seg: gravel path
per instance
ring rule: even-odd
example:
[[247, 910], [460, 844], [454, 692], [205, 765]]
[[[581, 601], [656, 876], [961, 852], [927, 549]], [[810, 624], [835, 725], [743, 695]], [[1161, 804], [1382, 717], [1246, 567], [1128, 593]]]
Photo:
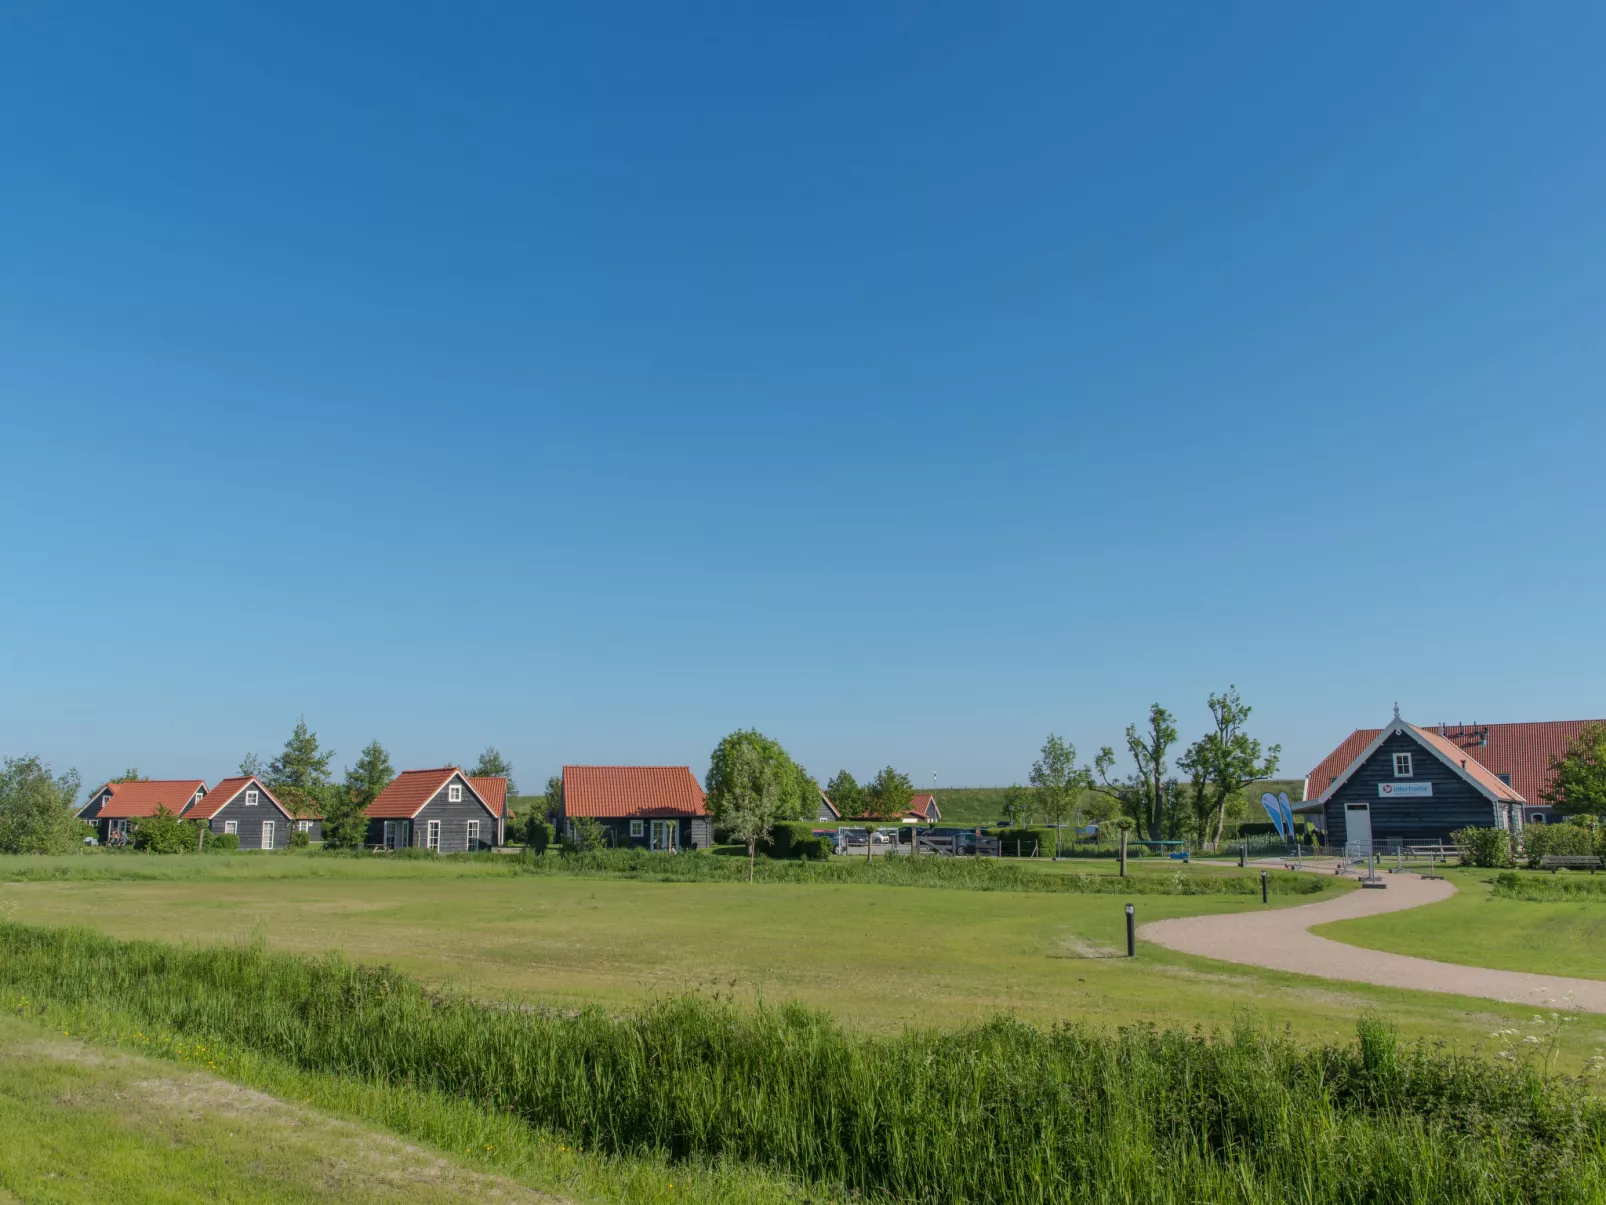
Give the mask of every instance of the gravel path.
[[1310, 934], [1313, 925], [1418, 907], [1451, 897], [1457, 889], [1448, 882], [1404, 873], [1385, 876], [1389, 887], [1383, 890], [1357, 889], [1338, 898], [1301, 906], [1232, 914], [1171, 919], [1140, 926], [1141, 938], [1178, 951], [1210, 958], [1333, 979], [1491, 999], [1504, 1002], [1606, 1013], [1606, 981], [1472, 967], [1365, 949]]

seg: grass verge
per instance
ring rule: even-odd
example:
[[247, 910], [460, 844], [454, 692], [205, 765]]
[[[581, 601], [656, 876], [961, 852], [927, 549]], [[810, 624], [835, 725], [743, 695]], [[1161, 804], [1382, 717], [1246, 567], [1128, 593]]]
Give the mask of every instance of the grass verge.
[[20, 1013], [119, 1030], [124, 1040], [166, 1042], [170, 1057], [256, 1059], [360, 1089], [397, 1093], [401, 1132], [429, 1131], [432, 1101], [482, 1128], [442, 1134], [468, 1151], [512, 1140], [521, 1126], [553, 1130], [584, 1150], [691, 1166], [739, 1167], [889, 1199], [932, 1201], [1267, 1201], [1574, 1202], [1606, 1196], [1606, 1106], [1581, 1082], [1545, 1076], [1533, 1063], [1495, 1064], [1422, 1044], [1402, 1046], [1382, 1023], [1364, 1022], [1354, 1043], [1311, 1046], [1244, 1028], [1227, 1038], [1134, 1026], [1113, 1035], [1065, 1025], [1048, 1032], [1003, 1019], [945, 1034], [912, 1031], [888, 1040], [845, 1032], [820, 1014], [794, 1007], [742, 1011], [701, 1000], [671, 1000], [623, 1015], [517, 1010], [429, 992], [394, 971], [272, 953], [259, 946], [195, 948], [113, 940], [90, 932], [0, 924], [0, 998]]

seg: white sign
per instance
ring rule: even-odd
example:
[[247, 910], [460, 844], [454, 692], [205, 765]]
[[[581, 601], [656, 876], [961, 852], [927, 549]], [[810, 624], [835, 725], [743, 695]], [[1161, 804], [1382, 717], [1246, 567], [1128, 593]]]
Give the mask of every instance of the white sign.
[[1429, 797], [1433, 795], [1432, 782], [1383, 782], [1378, 784], [1379, 796], [1383, 798], [1408, 797]]

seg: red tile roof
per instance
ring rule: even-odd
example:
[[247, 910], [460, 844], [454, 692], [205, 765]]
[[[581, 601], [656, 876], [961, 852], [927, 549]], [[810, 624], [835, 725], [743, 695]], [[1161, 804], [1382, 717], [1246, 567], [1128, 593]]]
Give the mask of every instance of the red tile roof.
[[197, 790], [205, 787], [204, 780], [149, 780], [143, 781], [105, 784], [90, 795], [92, 800], [108, 789], [112, 792], [99, 812], [97, 818], [133, 818], [154, 816], [161, 807], [177, 815], [187, 805]]
[[[1569, 741], [1589, 725], [1606, 721], [1579, 720], [1566, 721], [1469, 725], [1445, 725], [1417, 729], [1454, 748], [1456, 760], [1467, 757], [1469, 772], [1475, 762], [1498, 781], [1498, 775], [1509, 774], [1512, 790], [1531, 806], [1542, 805], [1544, 792], [1549, 785], [1551, 760], [1562, 756]], [[1381, 729], [1357, 729], [1307, 776], [1305, 794], [1307, 800], [1318, 798], [1374, 740]]]
[[564, 766], [563, 771], [563, 806], [566, 815], [605, 818], [640, 816], [702, 816], [707, 814], [705, 794], [687, 766]]
[[940, 811], [933, 793], [916, 793], [911, 798], [908, 814], [924, 819], [940, 818]]
[[248, 786], [254, 785], [264, 797], [288, 816], [289, 812], [255, 776], [222, 779], [203, 799], [183, 814], [186, 819], [210, 820]]
[[506, 797], [508, 780], [504, 777], [471, 777], [467, 779], [473, 788], [490, 807], [491, 811], [499, 817], [506, 815]]
[[376, 819], [412, 819], [446, 784], [452, 776], [458, 775], [473, 788], [474, 782], [457, 766], [434, 769], [405, 771], [397, 776], [364, 811], [367, 816]]

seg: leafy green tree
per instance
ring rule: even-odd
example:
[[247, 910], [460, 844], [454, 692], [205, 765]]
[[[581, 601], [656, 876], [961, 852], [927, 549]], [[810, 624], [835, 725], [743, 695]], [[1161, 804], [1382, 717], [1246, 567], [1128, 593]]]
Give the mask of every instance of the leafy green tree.
[[817, 813], [819, 788], [816, 781], [786, 753], [779, 743], [754, 730], [739, 730], [726, 736], [713, 752], [705, 784], [709, 809], [722, 827], [730, 828], [724, 821], [724, 813], [729, 803], [738, 751], [746, 748], [772, 771], [776, 796], [776, 820], [796, 820], [813, 819]]
[[1165, 786], [1166, 754], [1178, 738], [1172, 714], [1156, 702], [1150, 707], [1146, 730], [1140, 731], [1136, 724], [1129, 725], [1125, 734], [1127, 749], [1133, 759], [1136, 770], [1131, 779], [1119, 784], [1109, 782], [1107, 775], [1115, 759], [1113, 748], [1103, 747], [1095, 761], [1104, 791], [1126, 806], [1125, 810], [1137, 820], [1141, 832], [1152, 840], [1161, 839], [1166, 827], [1167, 794]]
[[572, 817], [569, 822], [570, 835], [566, 840], [566, 847], [578, 852], [601, 848], [606, 838], [606, 830], [598, 818], [590, 816]]
[[238, 769], [239, 774], [243, 777], [256, 777], [263, 780], [266, 773], [266, 768], [260, 758], [254, 753], [248, 752], [242, 759]]
[[720, 817], [722, 825], [733, 840], [747, 846], [749, 857], [749, 881], [753, 882], [758, 844], [769, 841], [771, 829], [778, 819], [782, 803], [781, 766], [754, 742], [737, 742], [726, 761], [721, 785], [723, 793]]
[[323, 814], [331, 800], [329, 769], [335, 751], [320, 748], [316, 734], [310, 730], [303, 715], [298, 721], [282, 752], [270, 763], [261, 778], [283, 805], [294, 814]]
[[551, 817], [557, 816], [561, 813], [564, 799], [562, 774], [551, 775], [547, 780], [545, 793], [546, 807], [546, 816]]
[[1582, 729], [1568, 744], [1561, 757], [1552, 759], [1550, 783], [1541, 794], [1546, 804], [1566, 814], [1606, 815], [1606, 724], [1591, 724]]
[[1221, 695], [1210, 695], [1208, 701], [1214, 727], [1187, 749], [1178, 766], [1190, 775], [1192, 786], [1191, 802], [1198, 839], [1204, 848], [1213, 849], [1219, 846], [1230, 801], [1252, 782], [1274, 775], [1279, 763], [1280, 745], [1268, 747], [1263, 758], [1261, 744], [1243, 729], [1253, 709], [1242, 701], [1234, 685]]
[[149, 781], [148, 776], [141, 775], [137, 768], [129, 768], [124, 771], [122, 775], [108, 780], [111, 783], [116, 784]]
[[1015, 783], [1006, 789], [1003, 795], [1003, 801], [1006, 817], [1013, 827], [1030, 827], [1035, 799], [1035, 792], [1019, 783]]
[[826, 785], [824, 793], [831, 801], [840, 816], [845, 818], [856, 817], [863, 814], [864, 792], [850, 772], [844, 769], [838, 772]]
[[1074, 815], [1083, 790], [1091, 784], [1091, 775], [1087, 768], [1076, 766], [1076, 748], [1051, 732], [1042, 747], [1039, 759], [1033, 763], [1029, 779], [1036, 791], [1036, 800], [1039, 810], [1055, 827], [1055, 860], [1060, 858], [1060, 830], [1065, 821]]
[[182, 819], [164, 806], [160, 806], [153, 816], [136, 818], [133, 822], [134, 844], [137, 849], [159, 854], [182, 854], [200, 849], [200, 838], [197, 822]]
[[507, 779], [507, 796], [512, 797], [517, 795], [516, 784], [512, 776], [513, 767], [494, 746], [489, 746], [480, 756], [474, 767], [468, 773], [474, 777], [501, 777]]
[[366, 841], [368, 822], [366, 809], [396, 776], [388, 753], [378, 740], [374, 740], [364, 747], [356, 764], [346, 769], [343, 789], [323, 791], [328, 801], [324, 810], [324, 841], [333, 848], [360, 848]]
[[866, 817], [887, 820], [899, 817], [908, 810], [914, 793], [913, 784], [909, 777], [890, 766], [886, 766], [863, 788], [862, 812]]
[[75, 769], [56, 777], [37, 757], [7, 758], [0, 766], [0, 853], [60, 854], [71, 851], [79, 844], [88, 830], [75, 816], [75, 805], [80, 783]]

